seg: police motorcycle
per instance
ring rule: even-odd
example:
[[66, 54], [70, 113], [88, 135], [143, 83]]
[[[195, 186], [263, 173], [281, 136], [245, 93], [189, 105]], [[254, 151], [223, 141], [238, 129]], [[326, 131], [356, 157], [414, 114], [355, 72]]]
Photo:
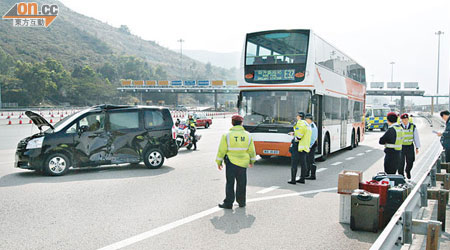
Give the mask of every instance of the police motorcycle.
[[[188, 124], [185, 123], [187, 122], [177, 120], [175, 124], [176, 143], [179, 149], [183, 147], [186, 147], [189, 151], [193, 146], [192, 138], [190, 135], [190, 130]], [[202, 135], [195, 134], [197, 142], [200, 140], [201, 136]]]

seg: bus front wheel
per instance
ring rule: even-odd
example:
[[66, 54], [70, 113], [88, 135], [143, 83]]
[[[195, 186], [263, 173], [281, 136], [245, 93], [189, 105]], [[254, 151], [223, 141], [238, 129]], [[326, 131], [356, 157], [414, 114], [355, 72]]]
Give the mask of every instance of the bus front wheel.
[[328, 157], [330, 153], [330, 140], [328, 134], [325, 137], [325, 139], [323, 145], [323, 152], [321, 157], [320, 158], [321, 161], [325, 161]]

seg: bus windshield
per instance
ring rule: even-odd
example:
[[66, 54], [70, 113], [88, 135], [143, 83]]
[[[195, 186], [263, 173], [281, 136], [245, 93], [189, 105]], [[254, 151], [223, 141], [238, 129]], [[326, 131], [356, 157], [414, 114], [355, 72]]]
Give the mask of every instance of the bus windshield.
[[291, 126], [295, 120], [298, 111], [306, 112], [310, 112], [310, 99], [311, 95], [309, 91], [280, 91], [247, 91], [241, 92], [241, 99], [239, 107], [239, 112], [244, 118], [244, 126], [257, 126], [266, 124], [268, 125], [275, 124]]
[[309, 31], [302, 31], [282, 31], [264, 32], [249, 34], [247, 35], [246, 54], [246, 65], [257, 65], [264, 64], [268, 65], [273, 64], [297, 64], [306, 63], [307, 49], [308, 47]]

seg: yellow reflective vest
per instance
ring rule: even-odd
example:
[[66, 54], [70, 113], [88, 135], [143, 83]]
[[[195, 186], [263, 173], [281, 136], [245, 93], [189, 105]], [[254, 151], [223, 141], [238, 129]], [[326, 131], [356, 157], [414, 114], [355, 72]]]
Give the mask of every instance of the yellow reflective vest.
[[414, 138], [414, 133], [415, 125], [411, 123], [409, 123], [408, 126], [410, 128], [403, 129], [403, 145], [408, 146], [413, 144]]
[[385, 144], [385, 147], [388, 148], [392, 148], [398, 151], [400, 151], [402, 150], [403, 140], [403, 129], [400, 125], [396, 124], [392, 126], [395, 129], [396, 133], [396, 139], [395, 144]]
[[227, 156], [231, 163], [241, 167], [247, 168], [250, 163], [254, 163], [256, 160], [256, 154], [254, 144], [252, 139], [249, 133], [240, 125], [236, 125], [231, 128], [230, 131], [222, 136], [219, 147], [216, 159], [216, 164], [221, 165], [223, 161], [225, 156]]
[[306, 121], [302, 120], [298, 120], [296, 124], [294, 126], [294, 135], [299, 142], [298, 145], [298, 151], [301, 152], [309, 152], [310, 150], [310, 143], [311, 139], [312, 131], [309, 125]]
[[195, 129], [196, 125], [196, 119], [192, 118], [193, 119], [189, 119], [188, 118], [187, 123], [190, 127], [194, 127]]

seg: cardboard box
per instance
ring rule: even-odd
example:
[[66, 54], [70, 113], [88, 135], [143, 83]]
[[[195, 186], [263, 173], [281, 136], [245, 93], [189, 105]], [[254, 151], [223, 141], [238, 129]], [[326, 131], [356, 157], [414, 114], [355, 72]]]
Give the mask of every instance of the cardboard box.
[[359, 183], [362, 182], [362, 172], [360, 171], [349, 170], [345, 170], [339, 174], [338, 179], [338, 193], [343, 194], [351, 194], [355, 189], [359, 189]]
[[351, 210], [351, 195], [349, 194], [339, 194], [340, 198], [339, 217], [339, 222], [342, 223], [346, 224], [350, 224]]

